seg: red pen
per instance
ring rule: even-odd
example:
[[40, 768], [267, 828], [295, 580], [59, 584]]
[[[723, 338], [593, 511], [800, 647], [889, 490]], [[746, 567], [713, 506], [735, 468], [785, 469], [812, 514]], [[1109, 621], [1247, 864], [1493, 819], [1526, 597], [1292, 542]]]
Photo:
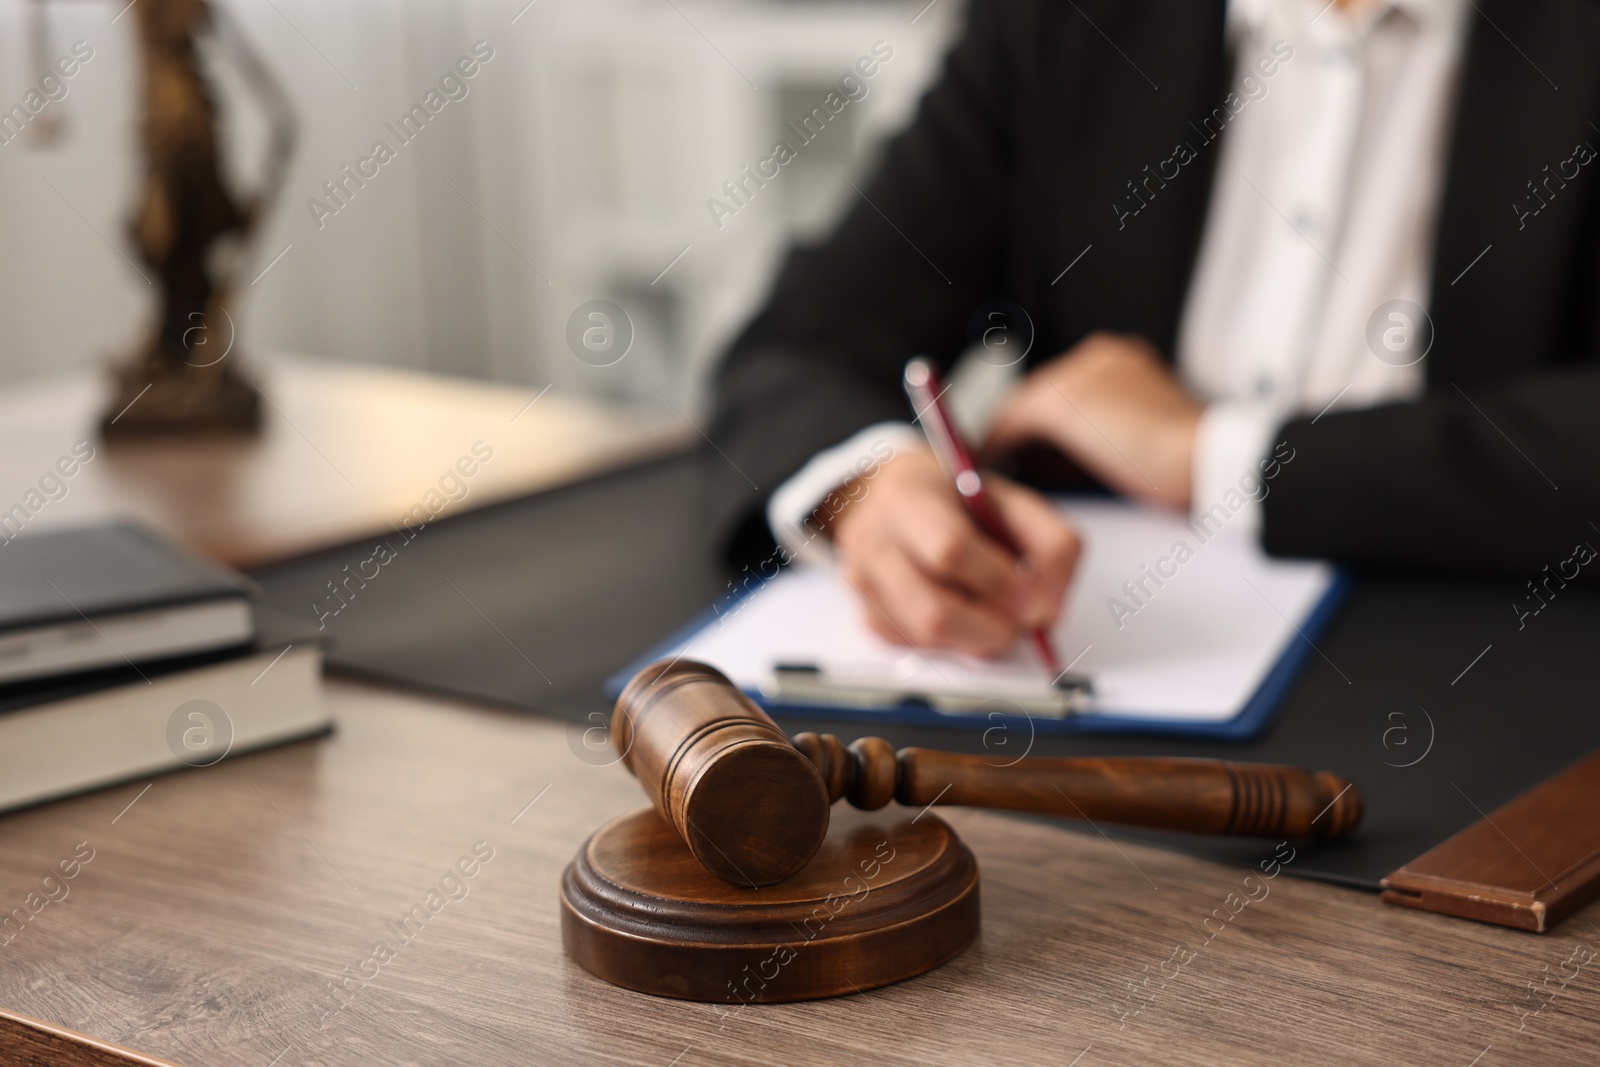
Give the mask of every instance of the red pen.
[[[941, 465], [953, 478], [957, 492], [971, 515], [985, 534], [1016, 557], [1022, 557], [1024, 552], [1004, 523], [996, 506], [985, 491], [981, 474], [943, 402], [943, 390], [938, 373], [929, 361], [918, 356], [907, 362], [904, 372], [904, 387], [931, 447]], [[1046, 630], [1041, 627], [1030, 632], [1030, 641], [1055, 684], [1063, 682], [1063, 668]]]

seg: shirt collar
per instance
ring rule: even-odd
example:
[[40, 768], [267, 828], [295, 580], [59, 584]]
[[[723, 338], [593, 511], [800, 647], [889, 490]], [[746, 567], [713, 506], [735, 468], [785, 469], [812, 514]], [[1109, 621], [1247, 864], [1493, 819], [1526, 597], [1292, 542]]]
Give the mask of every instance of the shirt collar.
[[[1390, 9], [1402, 12], [1424, 27], [1442, 26], [1454, 22], [1459, 15], [1465, 0], [1377, 0], [1367, 17], [1375, 24]], [[1227, 0], [1226, 24], [1229, 39], [1235, 39], [1243, 32], [1259, 33], [1266, 24], [1270, 13], [1284, 14], [1284, 9], [1290, 6], [1302, 7], [1308, 0]], [[1326, 0], [1315, 3], [1315, 10], [1320, 11]]]

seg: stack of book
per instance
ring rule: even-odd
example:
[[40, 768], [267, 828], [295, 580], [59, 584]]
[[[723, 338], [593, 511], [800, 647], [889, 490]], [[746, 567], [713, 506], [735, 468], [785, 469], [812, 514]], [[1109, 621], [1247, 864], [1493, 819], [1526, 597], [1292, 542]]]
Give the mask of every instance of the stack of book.
[[0, 545], [0, 811], [170, 770], [211, 765], [232, 754], [320, 734], [331, 727], [320, 697], [321, 647], [313, 631], [299, 630], [252, 608], [253, 585], [243, 576], [189, 554], [139, 527], [121, 523], [16, 537]]

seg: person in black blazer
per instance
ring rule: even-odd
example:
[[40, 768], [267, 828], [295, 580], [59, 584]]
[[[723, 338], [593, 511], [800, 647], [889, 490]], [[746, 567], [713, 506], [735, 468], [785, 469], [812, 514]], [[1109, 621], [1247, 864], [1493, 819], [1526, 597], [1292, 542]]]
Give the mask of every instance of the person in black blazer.
[[[711, 437], [720, 451], [715, 518], [735, 559], [789, 558], [768, 522], [768, 497], [814, 457], [872, 424], [909, 420], [900, 371], [912, 354], [949, 368], [969, 345], [972, 314], [995, 300], [1024, 310], [1033, 336], [1020, 381], [1000, 411], [989, 453], [1043, 443], [1118, 493], [1182, 509], [1194, 508], [1193, 437], [1207, 403], [1186, 386], [1174, 360], [1210, 217], [1220, 210], [1216, 163], [1232, 131], [1205, 122], [1243, 83], [1226, 0], [971, 0], [965, 28], [911, 125], [893, 141], [838, 228], [821, 244], [791, 251], [766, 305], [735, 341], [716, 375]], [[1439, 130], [1442, 170], [1426, 262], [1429, 341], [1416, 390], [1403, 399], [1287, 412], [1270, 437], [1271, 486], [1258, 500], [1260, 541], [1269, 553], [1367, 565], [1531, 577], [1600, 538], [1600, 180], [1600, 3], [1593, 0], [1477, 0], [1462, 9], [1458, 66]], [[1001, 484], [1028, 558], [1015, 567], [962, 518], [953, 493], [926, 456], [905, 451], [841, 488], [803, 525], [837, 550], [840, 565], [873, 607], [876, 628], [896, 640], [996, 652], [1023, 627], [1054, 618], [1076, 554], [1074, 537], [1027, 488]], [[1176, 144], [1190, 144], [1192, 158], [1173, 162]]]

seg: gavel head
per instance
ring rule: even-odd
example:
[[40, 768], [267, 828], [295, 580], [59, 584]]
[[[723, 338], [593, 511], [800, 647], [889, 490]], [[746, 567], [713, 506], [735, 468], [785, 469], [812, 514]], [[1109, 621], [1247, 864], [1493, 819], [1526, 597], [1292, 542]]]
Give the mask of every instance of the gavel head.
[[755, 887], [781, 882], [803, 867], [819, 849], [829, 827], [830, 793], [815, 765], [789, 741], [772, 719], [712, 666], [682, 659], [653, 664], [636, 675], [617, 700], [611, 726], [612, 742], [653, 803], [706, 869], [730, 883]]

